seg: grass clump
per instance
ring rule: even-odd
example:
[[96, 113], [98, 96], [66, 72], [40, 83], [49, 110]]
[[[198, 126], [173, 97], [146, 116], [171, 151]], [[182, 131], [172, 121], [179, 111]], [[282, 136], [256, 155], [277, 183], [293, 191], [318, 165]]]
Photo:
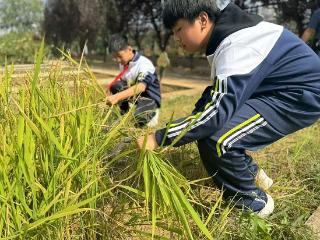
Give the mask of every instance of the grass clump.
[[[302, 239], [311, 240], [313, 235], [303, 223], [319, 205], [319, 160], [320, 129], [318, 123], [309, 128], [287, 137], [258, 153], [254, 153], [254, 157], [275, 182], [270, 191], [276, 203], [275, 213], [267, 220], [263, 220], [254, 215], [244, 214], [223, 202], [221, 192], [214, 187], [206, 174], [199, 157], [195, 144], [189, 144], [178, 149], [166, 148], [156, 153], [147, 151], [140, 153], [136, 150], [134, 143], [135, 136], [144, 134], [145, 129], [140, 130], [133, 127], [131, 111], [122, 117], [116, 107], [107, 107], [104, 103], [105, 93], [82, 58], [79, 63], [63, 52], [63, 57], [69, 61], [74, 67], [67, 73], [54, 65], [44, 77], [40, 69], [45, 49], [42, 45], [35, 62], [33, 71], [27, 73], [23, 81], [16, 85], [13, 78], [14, 66], [6, 66], [0, 76], [0, 239], [161, 239]], [[170, 121], [174, 110], [180, 117], [192, 111], [193, 103], [198, 96], [165, 100], [162, 112], [162, 122]], [[186, 107], [181, 108], [181, 101]]]
[[143, 160], [141, 164], [141, 169], [143, 169], [143, 175], [145, 190], [146, 209], [151, 203], [152, 229], [152, 236], [154, 236], [158, 215], [164, 218], [169, 214], [174, 213], [182, 225], [186, 236], [189, 239], [194, 239], [190, 225], [188, 221], [188, 217], [192, 217], [191, 218], [205, 236], [209, 239], [213, 239], [212, 232], [211, 234], [204, 223], [188, 200], [187, 196], [193, 197], [191, 186], [187, 179], [180, 174], [170, 163], [159, 158], [157, 154], [147, 151], [144, 156]]
[[[28, 77], [22, 87], [18, 87], [12, 84], [12, 74], [15, 68], [7, 66], [1, 79], [0, 90], [0, 113], [1, 117], [0, 134], [0, 157], [1, 161], [0, 178], [0, 237], [6, 239], [29, 239], [43, 239], [47, 236], [66, 236], [66, 239], [73, 239], [74, 234], [83, 234], [83, 239], [96, 239], [95, 224], [99, 216], [99, 206], [102, 196], [110, 195], [119, 183], [110, 182], [110, 178], [105, 177], [106, 170], [101, 162], [106, 150], [119, 135], [119, 130], [123, 124], [125, 118], [118, 124], [111, 126], [107, 139], [101, 126], [110, 122], [112, 109], [106, 109], [99, 107], [105, 96], [96, 90], [97, 86], [87, 82], [79, 75], [63, 75], [49, 74], [48, 79], [42, 79], [40, 72], [40, 64], [43, 58], [43, 42], [36, 59], [33, 72], [28, 74]], [[75, 83], [70, 88], [70, 81]]]
[[[0, 157], [1, 161], [0, 178], [0, 239], [99, 239], [160, 238], [165, 237], [196, 239], [197, 233], [208, 239], [213, 239], [212, 229], [207, 228], [214, 215], [209, 205], [202, 205], [188, 180], [181, 175], [166, 159], [162, 160], [158, 154], [146, 152], [140, 156], [131, 142], [121, 149], [125, 138], [133, 139], [137, 131], [132, 125], [132, 114], [120, 115], [117, 107], [107, 107], [104, 103], [105, 95], [89, 68], [83, 66], [83, 59], [78, 64], [67, 53], [62, 55], [75, 67], [67, 74], [55, 67], [44, 76], [41, 72], [41, 65], [44, 54], [43, 42], [37, 54], [33, 71], [28, 73], [23, 82], [16, 85], [13, 80], [14, 66], [7, 66], [1, 76], [0, 89], [0, 134]], [[210, 219], [205, 219], [210, 213]]]

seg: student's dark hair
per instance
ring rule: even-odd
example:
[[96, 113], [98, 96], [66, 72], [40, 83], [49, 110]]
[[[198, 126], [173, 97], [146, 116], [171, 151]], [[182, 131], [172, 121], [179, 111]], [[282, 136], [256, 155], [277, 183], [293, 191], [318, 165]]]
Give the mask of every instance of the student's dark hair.
[[163, 18], [163, 22], [166, 28], [171, 29], [175, 26], [176, 22], [180, 19], [184, 19], [188, 20], [192, 23], [198, 17], [201, 12], [206, 12], [211, 20], [214, 22], [217, 16], [219, 15], [220, 11], [217, 6], [215, 0], [167, 0], [164, 5], [162, 14]]
[[111, 53], [120, 51], [125, 49], [130, 45], [127, 37], [121, 34], [113, 34], [112, 36], [111, 34], [108, 45], [109, 46], [109, 50]]

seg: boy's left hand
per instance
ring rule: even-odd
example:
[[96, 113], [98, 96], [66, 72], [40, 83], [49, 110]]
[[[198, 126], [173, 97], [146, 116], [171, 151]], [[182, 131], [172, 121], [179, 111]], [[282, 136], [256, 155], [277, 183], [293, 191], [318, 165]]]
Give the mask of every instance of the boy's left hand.
[[[153, 132], [152, 134], [148, 135], [146, 139], [145, 149], [148, 150], [154, 150], [159, 147], [156, 140], [155, 135]], [[145, 136], [142, 136], [138, 138], [136, 142], [137, 142], [137, 145], [140, 150], [143, 149], [144, 144]]]
[[111, 96], [107, 96], [106, 99], [106, 104], [109, 105], [114, 105], [118, 103], [119, 101], [118, 96], [116, 95], [109, 95]]

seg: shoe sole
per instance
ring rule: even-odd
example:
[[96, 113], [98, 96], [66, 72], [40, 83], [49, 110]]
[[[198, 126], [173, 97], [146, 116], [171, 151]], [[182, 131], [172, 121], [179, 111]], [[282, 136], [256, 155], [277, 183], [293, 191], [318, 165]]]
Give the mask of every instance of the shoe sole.
[[266, 218], [273, 213], [274, 209], [274, 201], [272, 197], [270, 195], [266, 194], [267, 196], [267, 201], [265, 207], [263, 209], [256, 213], [258, 216], [262, 218]]

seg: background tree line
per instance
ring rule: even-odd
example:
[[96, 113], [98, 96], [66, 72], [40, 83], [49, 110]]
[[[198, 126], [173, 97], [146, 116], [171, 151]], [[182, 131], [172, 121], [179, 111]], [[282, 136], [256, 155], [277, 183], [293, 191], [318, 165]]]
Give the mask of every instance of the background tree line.
[[108, 41], [109, 36], [113, 33], [123, 33], [133, 40], [135, 45], [140, 49], [142, 48], [142, 42], [147, 34], [151, 39], [155, 41], [160, 49], [164, 50], [169, 41], [170, 33], [162, 25], [161, 15], [162, 7], [161, 1], [157, 0], [134, 0], [130, 1], [124, 0], [93, 0], [89, 1], [83, 0], [47, 0], [45, 5], [43, 29], [45, 33], [48, 42], [52, 42], [55, 46], [59, 46], [63, 45], [69, 48], [76, 42], [82, 50], [86, 41], [90, 50], [99, 47], [105, 49]]
[[[20, 37], [28, 33], [28, 38], [33, 41], [45, 36], [46, 42], [55, 47], [72, 49], [76, 52], [81, 52], [86, 42], [88, 46], [89, 50], [102, 53], [106, 48], [109, 36], [113, 33], [122, 33], [128, 36], [132, 40], [134, 45], [139, 49], [145, 49], [147, 46], [153, 53], [156, 45], [159, 50], [165, 50], [169, 42], [171, 33], [163, 27], [161, 17], [162, 5], [165, 0], [89, 0], [0, 0], [0, 38], [2, 38], [7, 34], [16, 35]], [[293, 29], [297, 34], [301, 35], [307, 24], [311, 14], [317, 8], [317, 0], [232, 0], [242, 8], [250, 12], [262, 14], [264, 9], [268, 8], [275, 12], [276, 17], [273, 21], [282, 24], [294, 23]], [[0, 54], [8, 56], [7, 52], [1, 52], [8, 49], [0, 39]], [[223, 5], [227, 4], [230, 0], [219, 0], [218, 4]], [[12, 36], [9, 40], [12, 44]]]

